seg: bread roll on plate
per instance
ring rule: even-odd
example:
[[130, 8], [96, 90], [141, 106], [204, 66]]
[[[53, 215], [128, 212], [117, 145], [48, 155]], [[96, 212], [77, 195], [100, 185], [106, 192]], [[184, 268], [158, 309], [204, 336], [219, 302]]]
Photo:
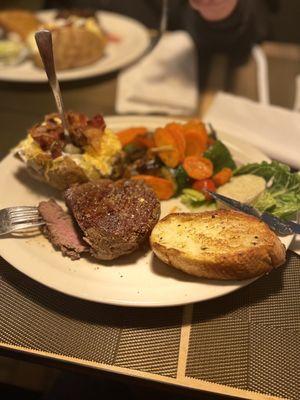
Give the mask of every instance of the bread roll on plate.
[[267, 273], [285, 262], [285, 248], [279, 239], [264, 222], [254, 217], [238, 212], [230, 210], [219, 210], [200, 213], [181, 213], [169, 214], [154, 227], [150, 239], [151, 246], [156, 256], [169, 265], [195, 276], [211, 279], [226, 280], [240, 280], [255, 277]]

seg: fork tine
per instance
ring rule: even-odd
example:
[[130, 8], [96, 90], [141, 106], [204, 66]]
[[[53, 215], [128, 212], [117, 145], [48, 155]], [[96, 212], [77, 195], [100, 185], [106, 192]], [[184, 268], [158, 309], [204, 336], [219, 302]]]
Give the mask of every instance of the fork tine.
[[11, 228], [11, 231], [24, 230], [30, 228], [37, 227], [45, 224], [43, 223], [45, 222], [31, 222], [29, 223], [25, 223], [13, 225]]
[[16, 210], [14, 209], [10, 209], [8, 212], [8, 214], [18, 214], [25, 213], [23, 214], [30, 213], [37, 213], [39, 212], [37, 208], [28, 208], [24, 209], [20, 209]]
[[40, 214], [36, 212], [19, 212], [15, 213], [9, 213], [7, 216], [8, 219], [10, 220], [15, 218], [30, 217], [40, 217]]
[[40, 215], [37, 211], [19, 211], [15, 212], [12, 212], [8, 213], [8, 217], [11, 218], [17, 217], [37, 215], [37, 216]]
[[18, 216], [10, 218], [10, 223], [15, 224], [16, 224], [28, 221], [42, 221], [42, 218], [37, 215], [25, 216], [27, 215], [22, 215]]

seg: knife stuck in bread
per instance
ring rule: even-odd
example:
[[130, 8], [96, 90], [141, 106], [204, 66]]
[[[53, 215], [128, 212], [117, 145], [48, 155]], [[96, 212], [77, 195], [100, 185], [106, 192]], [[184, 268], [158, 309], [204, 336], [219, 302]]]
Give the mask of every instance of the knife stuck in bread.
[[167, 264], [194, 276], [211, 279], [226, 280], [241, 280], [256, 277], [264, 274], [281, 265], [285, 262], [286, 251], [284, 246], [274, 232], [262, 221], [255, 217], [231, 210], [220, 210], [198, 213], [176, 213], [167, 215], [154, 227], [150, 239], [151, 246], [157, 257]]

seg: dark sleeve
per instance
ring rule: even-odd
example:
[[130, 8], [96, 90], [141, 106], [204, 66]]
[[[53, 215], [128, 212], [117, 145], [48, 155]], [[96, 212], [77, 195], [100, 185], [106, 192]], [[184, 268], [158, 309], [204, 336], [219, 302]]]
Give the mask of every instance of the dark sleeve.
[[[190, 7], [188, 0], [169, 0], [168, 29], [173, 30], [181, 29], [186, 30], [190, 33], [194, 40], [197, 47], [200, 52], [224, 52], [243, 57], [248, 54], [253, 44], [263, 39], [266, 33], [265, 30], [266, 25], [265, 20], [267, 5], [275, 7], [279, 0], [239, 0], [237, 6], [231, 15], [227, 18], [223, 20], [215, 22], [206, 21], [201, 15]], [[162, 4], [162, 0], [125, 0], [127, 1], [116, 0], [45, 0], [45, 6], [53, 8], [84, 7], [91, 7], [97, 9], [107, 10], [127, 15], [137, 19], [146, 25], [147, 27], [157, 29], [159, 25]]]
[[257, 22], [257, 17], [258, 9], [255, 7], [262, 1], [250, 0], [239, 0], [237, 6], [229, 17], [223, 20], [214, 22], [208, 21], [202, 18], [200, 14], [191, 8], [187, 8], [184, 17], [183, 24], [192, 36], [200, 52], [221, 52], [231, 54], [239, 57], [242, 59], [246, 57], [254, 43], [260, 41], [261, 34], [258, 29]]
[[170, 2], [169, 25], [169, 30], [183, 29], [188, 31], [194, 40], [196, 46], [200, 54], [210, 54], [218, 52], [225, 53], [234, 58], [237, 63], [243, 63], [247, 58], [254, 44], [258, 43], [267, 38], [269, 33], [268, 18], [269, 12], [278, 12], [279, 5], [278, 0], [239, 0], [235, 9], [226, 19], [219, 21], [207, 21], [196, 11], [189, 6], [188, 0], [174, 0]]

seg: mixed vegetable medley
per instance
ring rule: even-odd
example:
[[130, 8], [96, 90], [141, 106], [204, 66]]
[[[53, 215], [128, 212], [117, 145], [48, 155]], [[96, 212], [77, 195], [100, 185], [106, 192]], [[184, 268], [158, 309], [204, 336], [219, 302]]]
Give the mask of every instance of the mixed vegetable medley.
[[255, 163], [237, 167], [228, 149], [219, 138], [210, 124], [208, 128], [202, 121], [194, 119], [184, 123], [172, 122], [163, 127], [158, 127], [153, 133], [144, 127], [128, 128], [117, 133], [125, 155], [125, 177], [142, 180], [154, 190], [160, 200], [167, 200], [171, 198], [180, 196], [181, 202], [193, 210], [204, 205], [214, 205], [214, 201], [210, 197], [205, 190], [218, 191], [232, 184], [243, 175], [247, 175], [248, 179], [254, 176], [253, 185], [257, 184], [257, 176], [263, 178], [263, 190], [253, 197], [252, 204], [261, 211], [267, 211], [277, 216], [291, 219], [300, 208], [300, 173], [293, 173], [288, 166], [277, 162], [267, 163], [268, 162]]
[[153, 188], [160, 200], [166, 200], [180, 195], [183, 202], [191, 206], [197, 206], [210, 199], [203, 189], [213, 190], [229, 181], [236, 166], [229, 151], [221, 141], [217, 139], [214, 131], [208, 132], [204, 123], [198, 120], [192, 120], [185, 123], [174, 122], [158, 128], [153, 133], [142, 127], [130, 128], [116, 133], [126, 155], [126, 170], [125, 175], [134, 179], [140, 179]]
[[172, 122], [151, 131], [145, 127], [130, 127], [116, 133], [107, 128], [102, 114], [90, 118], [84, 114], [70, 111], [67, 115], [69, 135], [65, 136], [59, 114], [47, 114], [43, 121], [30, 128], [27, 137], [15, 148], [15, 153], [26, 165], [32, 176], [60, 190], [64, 190], [74, 184], [105, 178], [116, 180], [124, 178], [142, 180], [153, 189], [160, 200], [166, 200], [176, 197], [188, 208], [197, 211], [220, 207], [209, 195], [207, 189], [235, 199], [241, 202], [253, 205], [259, 210], [269, 212], [279, 217], [290, 219], [300, 210], [300, 173], [291, 171], [288, 166], [274, 161], [237, 166], [228, 149], [220, 139], [212, 126], [196, 119], [185, 122]]

